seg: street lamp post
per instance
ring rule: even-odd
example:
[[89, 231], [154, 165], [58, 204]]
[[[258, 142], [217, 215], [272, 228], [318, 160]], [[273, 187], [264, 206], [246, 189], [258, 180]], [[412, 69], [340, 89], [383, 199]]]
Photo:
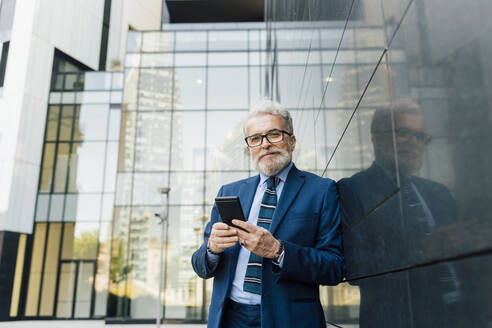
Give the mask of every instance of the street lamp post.
[[170, 188], [159, 188], [158, 190], [161, 196], [163, 205], [162, 212], [160, 213], [156, 213], [155, 216], [157, 219], [157, 223], [161, 225], [160, 248], [160, 254], [159, 277], [159, 281], [158, 296], [156, 304], [156, 327], [160, 328], [162, 317], [162, 311], [163, 307], [162, 300], [163, 271], [163, 254], [165, 245], [166, 229], [167, 225], [168, 213], [167, 207], [169, 195]]

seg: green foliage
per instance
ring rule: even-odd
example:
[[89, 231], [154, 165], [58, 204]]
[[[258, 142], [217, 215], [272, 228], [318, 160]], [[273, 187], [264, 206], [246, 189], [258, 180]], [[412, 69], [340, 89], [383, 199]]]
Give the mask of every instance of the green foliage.
[[83, 232], [79, 237], [74, 238], [74, 248], [73, 259], [97, 259], [98, 236], [98, 232], [99, 231], [96, 230], [92, 231]]

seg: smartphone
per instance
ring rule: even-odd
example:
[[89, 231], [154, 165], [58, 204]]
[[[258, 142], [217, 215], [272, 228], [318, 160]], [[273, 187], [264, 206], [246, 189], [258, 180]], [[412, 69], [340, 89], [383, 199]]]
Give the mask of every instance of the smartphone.
[[231, 223], [234, 218], [235, 219], [246, 221], [240, 202], [239, 197], [237, 196], [228, 196], [226, 197], [216, 197], [215, 202], [219, 213], [221, 217], [222, 221], [230, 226], [245, 230]]

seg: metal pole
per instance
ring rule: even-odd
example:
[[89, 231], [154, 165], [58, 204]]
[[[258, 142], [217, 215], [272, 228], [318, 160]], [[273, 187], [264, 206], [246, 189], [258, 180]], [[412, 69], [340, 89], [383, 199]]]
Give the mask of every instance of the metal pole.
[[154, 214], [158, 219], [158, 224], [161, 225], [160, 246], [159, 282], [158, 289], [158, 297], [156, 303], [156, 327], [160, 328], [162, 317], [162, 311], [163, 307], [162, 300], [163, 273], [163, 268], [164, 262], [163, 255], [165, 244], [165, 231], [167, 224], [168, 213], [167, 212], [167, 199], [170, 188], [160, 188], [159, 191], [163, 199], [163, 209], [161, 214]]
[[160, 254], [159, 275], [158, 296], [156, 304], [157, 304], [156, 313], [157, 313], [156, 320], [156, 328], [160, 328], [160, 325], [162, 317], [162, 292], [163, 274], [162, 270], [163, 264], [163, 258], [164, 236], [164, 223], [162, 219], [160, 221], [161, 227], [160, 246]]
[[[163, 268], [161, 265], [161, 270], [163, 270], [163, 285], [162, 289], [164, 290], [163, 301], [162, 313], [162, 317], [165, 321], [166, 315], [166, 301], [167, 301], [166, 297], [165, 292], [167, 289], [167, 276], [168, 254], [168, 248], [164, 247], [167, 243], [168, 236], [169, 222], [170, 221], [166, 220], [165, 225], [163, 229], [164, 230], [163, 247], [160, 248], [165, 250], [164, 251], [164, 264]], [[169, 202], [169, 195], [167, 195], [167, 205]]]

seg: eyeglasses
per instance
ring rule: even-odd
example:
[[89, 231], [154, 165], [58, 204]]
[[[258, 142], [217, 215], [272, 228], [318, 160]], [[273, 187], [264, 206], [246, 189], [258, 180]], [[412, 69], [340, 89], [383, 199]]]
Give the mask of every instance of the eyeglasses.
[[[400, 128], [395, 130], [395, 136], [398, 138], [403, 139], [407, 141], [413, 137], [419, 142], [422, 143], [427, 144], [431, 142], [432, 140], [432, 136], [423, 132], [418, 132], [410, 129], [404, 128]], [[392, 133], [392, 130], [385, 130], [387, 131], [382, 131], [383, 134]]]
[[274, 144], [279, 143], [283, 141], [283, 134], [287, 134], [288, 136], [292, 136], [292, 133], [290, 133], [284, 130], [274, 129], [272, 129], [265, 134], [263, 135], [259, 134], [255, 134], [250, 136], [248, 136], [244, 139], [249, 147], [256, 147], [260, 146], [263, 142], [263, 138], [266, 138], [269, 143]]

